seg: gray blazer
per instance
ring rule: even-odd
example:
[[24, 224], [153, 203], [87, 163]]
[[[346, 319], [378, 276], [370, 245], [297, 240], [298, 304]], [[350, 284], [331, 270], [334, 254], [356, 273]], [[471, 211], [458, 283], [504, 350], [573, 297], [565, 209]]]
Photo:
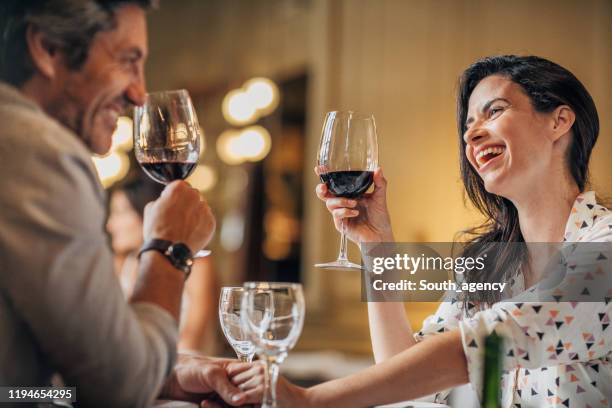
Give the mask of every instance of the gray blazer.
[[146, 303], [130, 304], [125, 301], [113, 269], [112, 256], [104, 230], [106, 197], [96, 175], [89, 151], [76, 135], [48, 116], [35, 104], [13, 87], [0, 82], [0, 385], [25, 386], [48, 385], [51, 374], [59, 371], [67, 385], [76, 386], [78, 405], [88, 407], [149, 407], [174, 363], [176, 356], [177, 324], [170, 314], [156, 305]]

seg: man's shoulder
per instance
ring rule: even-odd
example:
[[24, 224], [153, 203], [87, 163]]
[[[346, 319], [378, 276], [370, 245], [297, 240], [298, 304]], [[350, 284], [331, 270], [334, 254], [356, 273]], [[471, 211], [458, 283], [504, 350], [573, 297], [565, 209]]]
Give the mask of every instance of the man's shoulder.
[[45, 201], [48, 205], [53, 201], [42, 197], [65, 195], [77, 195], [79, 203], [95, 201], [102, 204], [105, 199], [103, 190], [98, 180], [89, 151], [74, 133], [46, 114], [34, 105], [19, 99], [17, 95], [10, 99], [0, 91], [0, 122], [3, 126], [0, 130], [0, 172], [6, 174], [10, 173], [12, 177], [0, 179], [0, 194], [7, 210], [12, 205], [17, 209], [25, 201], [32, 203]]
[[55, 155], [67, 153], [85, 158], [89, 157], [87, 149], [74, 133], [43, 112], [18, 103], [13, 104], [4, 102], [0, 106], [0, 123], [2, 123], [0, 151], [0, 155], [6, 160], [17, 159], [22, 155], [30, 153]]

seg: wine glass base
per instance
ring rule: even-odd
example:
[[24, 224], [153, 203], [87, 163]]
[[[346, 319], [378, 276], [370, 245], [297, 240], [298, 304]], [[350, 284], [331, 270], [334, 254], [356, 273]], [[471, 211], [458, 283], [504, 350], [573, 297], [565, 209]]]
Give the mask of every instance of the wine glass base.
[[363, 269], [361, 265], [353, 263], [347, 260], [337, 260], [332, 262], [326, 263], [319, 263], [314, 265], [315, 267], [325, 269], [331, 269], [344, 270], [342, 269], [351, 270], [361, 270]]
[[203, 249], [204, 250], [200, 250], [194, 254], [193, 258], [203, 258], [209, 256], [212, 252], [211, 250], [207, 250]]

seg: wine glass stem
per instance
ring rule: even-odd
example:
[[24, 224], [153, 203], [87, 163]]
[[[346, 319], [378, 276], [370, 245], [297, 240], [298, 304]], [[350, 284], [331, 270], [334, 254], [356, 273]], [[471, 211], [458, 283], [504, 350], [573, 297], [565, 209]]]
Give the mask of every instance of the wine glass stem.
[[341, 220], [341, 231], [340, 246], [338, 258], [338, 261], [348, 261], [347, 254], [347, 244], [345, 220]]
[[279, 365], [273, 360], [265, 359], [265, 381], [264, 394], [261, 408], [277, 408], [276, 397], [276, 389], [279, 371]]
[[242, 362], [251, 363], [253, 359], [254, 354], [243, 354], [237, 353], [237, 356], [240, 362]]

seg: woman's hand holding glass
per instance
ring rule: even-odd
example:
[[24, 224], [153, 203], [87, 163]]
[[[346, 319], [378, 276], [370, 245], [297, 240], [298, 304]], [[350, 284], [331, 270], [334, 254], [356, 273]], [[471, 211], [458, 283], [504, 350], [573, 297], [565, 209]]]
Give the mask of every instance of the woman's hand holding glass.
[[[316, 191], [318, 198], [325, 202], [327, 209], [332, 215], [336, 229], [342, 231], [342, 223], [344, 219], [344, 228], [347, 238], [358, 244], [362, 242], [390, 242], [394, 240], [387, 207], [386, 194], [387, 182], [380, 167], [374, 172], [374, 192], [363, 194], [359, 199], [353, 199], [337, 197], [329, 192], [325, 183], [317, 184]], [[315, 167], [315, 172], [317, 176], [319, 172]]]

